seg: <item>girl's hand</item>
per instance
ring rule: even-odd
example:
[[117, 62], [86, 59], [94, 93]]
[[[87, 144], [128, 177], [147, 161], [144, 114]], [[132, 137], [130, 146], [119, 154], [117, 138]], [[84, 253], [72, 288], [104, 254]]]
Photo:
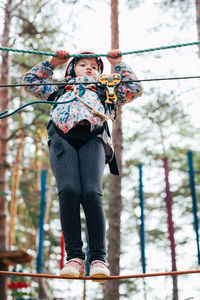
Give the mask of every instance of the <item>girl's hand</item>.
[[56, 68], [56, 67], [65, 63], [69, 60], [69, 57], [67, 57], [69, 54], [69, 52], [62, 50], [58, 50], [55, 52], [59, 55], [56, 57], [52, 57], [49, 61], [54, 68]]
[[119, 64], [122, 60], [121, 51], [116, 49], [112, 49], [112, 50], [108, 52], [109, 57], [107, 57], [108, 61], [112, 64], [111, 65], [115, 67], [115, 65]]

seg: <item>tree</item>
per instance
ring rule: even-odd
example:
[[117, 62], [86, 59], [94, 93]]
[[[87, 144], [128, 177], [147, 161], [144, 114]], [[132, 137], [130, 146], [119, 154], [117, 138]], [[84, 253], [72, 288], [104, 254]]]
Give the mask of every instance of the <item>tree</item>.
[[[3, 119], [0, 124], [0, 190], [1, 194], [0, 195], [0, 251], [3, 252], [8, 250], [7, 229], [7, 198], [6, 200], [7, 184], [6, 175], [8, 167], [7, 158], [7, 153], [8, 143], [7, 139], [8, 133], [8, 119]], [[3, 29], [2, 40], [2, 47], [10, 47], [10, 35], [12, 16], [13, 4], [15, 4], [13, 0], [7, 0], [5, 7], [4, 25]], [[8, 84], [9, 80], [9, 55], [7, 51], [2, 54], [2, 59], [0, 69], [1, 80], [1, 84]], [[1, 89], [0, 93], [1, 109], [3, 111], [8, 109], [8, 105], [10, 96], [8, 89]], [[0, 281], [0, 287], [2, 299], [7, 299], [7, 276], [1, 276]], [[7, 270], [7, 265], [0, 263], [1, 270]]]
[[[44, 20], [40, 17], [42, 12], [44, 16], [43, 7], [48, 3], [45, 1], [33, 1], [31, 4], [24, 0], [7, 0], [4, 7], [4, 25], [2, 33], [2, 46], [10, 48], [15, 44], [22, 45], [23, 43], [31, 47], [31, 46], [36, 45], [36, 41], [38, 41], [38, 48], [41, 48], [41, 36], [43, 35], [45, 42], [43, 42], [43, 46], [50, 40], [45, 37], [56, 32], [53, 26], [55, 23], [51, 26], [50, 25], [50, 18], [46, 18], [46, 24], [46, 29], [44, 24], [43, 26]], [[24, 135], [32, 124], [26, 126], [25, 122], [21, 125], [19, 119], [14, 117], [15, 126], [14, 130], [12, 125], [8, 130], [8, 118], [2, 119], [0, 122], [0, 196], [0, 251], [7, 251], [8, 249], [7, 215], [7, 209], [8, 203], [6, 195], [10, 178], [9, 178], [7, 170], [12, 166], [7, 162], [8, 153], [15, 155], [15, 150], [12, 152], [10, 145], [8, 147], [8, 142], [12, 140], [12, 145], [17, 146], [17, 138], [15, 142], [14, 137], [20, 136], [16, 128], [22, 127], [24, 130]], [[8, 51], [2, 52], [2, 54], [0, 69], [1, 73], [1, 84], [9, 84], [9, 75], [11, 68], [21, 75], [22, 68], [27, 67], [27, 62], [25, 56], [21, 54], [21, 59], [15, 58], [15, 55], [12, 56], [12, 66], [10, 66], [10, 56]], [[11, 92], [6, 88], [1, 88], [0, 93], [1, 111], [8, 110], [8, 107], [11, 101]], [[2, 295], [3, 299], [6, 299], [7, 295], [7, 278], [2, 276], [0, 278], [0, 286], [3, 294]], [[15, 103], [15, 99], [23, 98], [22, 95], [18, 95], [17, 93], [12, 91], [13, 100], [10, 106]], [[7, 270], [7, 266], [1, 264], [1, 270]], [[10, 33], [13, 28], [13, 24], [16, 25], [14, 31], [14, 35]], [[48, 10], [51, 15], [53, 10]], [[16, 36], [24, 38], [16, 39]], [[39, 24], [35, 24], [36, 20], [37, 20]], [[13, 164], [15, 163], [13, 158]], [[47, 16], [46, 10], [45, 15]]]
[[[182, 12], [182, 15], [187, 16], [189, 9], [192, 5], [192, 7], [195, 6], [196, 11], [196, 15], [197, 33], [198, 41], [200, 41], [200, 0], [196, 0], [192, 1], [188, 0], [164, 0], [166, 1], [162, 1], [160, 5], [163, 6], [163, 4], [166, 10], [166, 7], [170, 7], [170, 8], [175, 5], [177, 6], [178, 4], [178, 10]], [[199, 56], [200, 58], [200, 45], [198, 45], [198, 50]], [[184, 23], [182, 26], [185, 26], [185, 20]], [[190, 17], [190, 15], [188, 18], [189, 21]]]
[[[121, 170], [122, 142], [122, 135], [121, 114], [121, 110], [119, 107], [117, 121], [113, 125], [112, 135], [113, 137], [113, 142], [117, 159], [120, 176], [110, 175], [109, 212], [108, 248], [108, 260], [110, 267], [111, 274], [117, 275], [120, 271], [119, 263], [120, 261], [120, 231], [121, 199], [121, 177], [122, 179]], [[111, 0], [111, 49], [118, 49], [119, 47], [118, 8], [118, 0]], [[104, 300], [119, 299], [119, 281], [107, 281], [105, 285]]]
[[[198, 41], [200, 41], [200, 0], [196, 0], [196, 17], [197, 27], [198, 37]], [[200, 56], [200, 45], [198, 46], [199, 52], [199, 58]]]

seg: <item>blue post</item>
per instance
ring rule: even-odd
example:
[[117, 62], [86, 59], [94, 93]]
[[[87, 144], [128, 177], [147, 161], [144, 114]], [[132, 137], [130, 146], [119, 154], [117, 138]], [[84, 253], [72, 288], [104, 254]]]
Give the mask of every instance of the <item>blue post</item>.
[[144, 220], [144, 201], [143, 188], [143, 184], [142, 175], [143, 177], [142, 168], [142, 164], [138, 164], [139, 172], [139, 192], [140, 204], [141, 214], [140, 218], [141, 222], [140, 227], [140, 235], [141, 253], [142, 267], [143, 273], [146, 273], [146, 269], [145, 254], [145, 237]]
[[41, 196], [40, 209], [39, 228], [39, 243], [38, 247], [37, 264], [37, 273], [42, 273], [43, 265], [43, 249], [44, 231], [44, 221], [45, 213], [46, 201], [45, 197], [46, 193], [46, 186], [47, 172], [46, 170], [42, 170], [41, 173]]
[[89, 239], [87, 229], [86, 231], [86, 241], [87, 245], [86, 250], [86, 276], [89, 276], [90, 272], [89, 256]]
[[187, 152], [188, 159], [189, 175], [190, 181], [190, 185], [192, 200], [193, 208], [194, 222], [194, 226], [196, 237], [197, 247], [198, 263], [200, 266], [200, 255], [199, 238], [199, 234], [198, 230], [199, 226], [198, 224], [197, 207], [197, 203], [195, 187], [194, 172], [193, 165], [193, 161], [192, 152], [190, 151]]

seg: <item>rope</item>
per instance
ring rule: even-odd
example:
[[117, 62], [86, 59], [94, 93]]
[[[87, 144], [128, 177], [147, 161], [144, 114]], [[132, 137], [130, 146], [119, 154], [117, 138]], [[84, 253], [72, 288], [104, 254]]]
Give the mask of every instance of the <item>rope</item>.
[[[121, 52], [121, 55], [137, 54], [140, 53], [156, 51], [161, 50], [176, 48], [181, 47], [196, 45], [200, 45], [200, 41], [196, 41], [198, 42], [194, 42], [179, 44], [171, 45], [167, 46], [163, 46], [159, 47], [146, 49], [140, 50], [131, 51], [127, 52]], [[5, 51], [9, 51], [21, 53], [35, 54], [40, 55], [53, 56], [57, 57], [59, 55], [56, 53], [52, 53], [39, 51], [29, 50], [19, 49], [4, 47], [0, 47], [0, 50]], [[110, 55], [106, 54], [69, 54], [68, 57], [96, 57], [103, 56], [107, 57]]]
[[17, 272], [1, 271], [0, 270], [0, 275], [10, 275], [14, 276], [33, 277], [37, 278], [36, 277], [52, 279], [69, 279], [88, 280], [115, 280], [130, 279], [139, 278], [150, 277], [169, 276], [174, 276], [190, 274], [195, 274], [200, 273], [200, 270], [189, 270], [185, 271], [174, 271], [170, 272], [152, 273], [141, 274], [129, 275], [112, 276], [105, 278], [101, 278], [89, 277], [89, 276], [77, 278], [71, 277], [66, 277], [57, 275], [49, 274], [28, 273]]
[[[0, 88], [16, 87], [31, 86], [38, 86], [55, 85], [59, 86], [62, 85], [77, 85], [82, 84], [86, 85], [95, 84], [99, 84], [99, 82], [85, 82], [63, 83], [64, 82], [60, 83], [60, 82], [58, 83], [35, 83], [37, 84], [32, 83], [28, 84], [29, 83], [24, 84], [20, 83], [14, 84], [0, 84]], [[125, 83], [142, 82], [146, 82], [159, 81], [178, 80], [196, 79], [200, 79], [200, 75], [196, 75], [194, 76], [188, 76], [174, 77], [156, 78], [131, 80], [121, 80], [121, 83]]]
[[[63, 102], [45, 101], [39, 100], [41, 101], [34, 101], [27, 103], [23, 105], [11, 112], [9, 114], [7, 110], [0, 112], [0, 119], [3, 119], [8, 117], [16, 113], [26, 107], [30, 105], [39, 104], [64, 104], [69, 103], [75, 100], [76, 99], [73, 99], [68, 101]], [[141, 80], [128, 80], [120, 81], [123, 83], [144, 82], [159, 81], [175, 80], [194, 79], [198, 79], [200, 78], [200, 74], [196, 76], [174, 77], [162, 78], [143, 79]], [[0, 88], [16, 87], [29, 86], [37, 86], [54, 85], [61, 86], [59, 85], [64, 85], [63, 81], [62, 83], [43, 83], [31, 84], [33, 83], [27, 84], [10, 84], [0, 85]], [[74, 83], [67, 83], [67, 85], [72, 85], [83, 84], [87, 85], [94, 84], [99, 84], [99, 82], [76, 82]]]
[[75, 98], [68, 101], [62, 102], [47, 101], [43, 100], [35, 101], [28, 103], [25, 104], [21, 106], [15, 110], [10, 113], [9, 114], [7, 110], [5, 110], [2, 112], [0, 112], [0, 119], [3, 119], [8, 117], [16, 113], [26, 107], [30, 105], [39, 104], [52, 104], [50, 105], [54, 104], [58, 105], [59, 104], [64, 104], [72, 102], [76, 100]]

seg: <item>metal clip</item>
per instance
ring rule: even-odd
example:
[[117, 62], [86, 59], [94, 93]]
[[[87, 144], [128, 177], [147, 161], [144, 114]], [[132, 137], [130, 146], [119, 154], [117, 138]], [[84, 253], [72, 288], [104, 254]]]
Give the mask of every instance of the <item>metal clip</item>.
[[121, 79], [121, 78], [120, 74], [116, 73], [109, 75], [105, 75], [103, 74], [99, 76], [99, 81], [101, 84], [106, 86], [106, 101], [104, 102], [112, 104], [116, 102], [117, 101], [117, 97], [115, 91], [115, 87], [120, 83]]

